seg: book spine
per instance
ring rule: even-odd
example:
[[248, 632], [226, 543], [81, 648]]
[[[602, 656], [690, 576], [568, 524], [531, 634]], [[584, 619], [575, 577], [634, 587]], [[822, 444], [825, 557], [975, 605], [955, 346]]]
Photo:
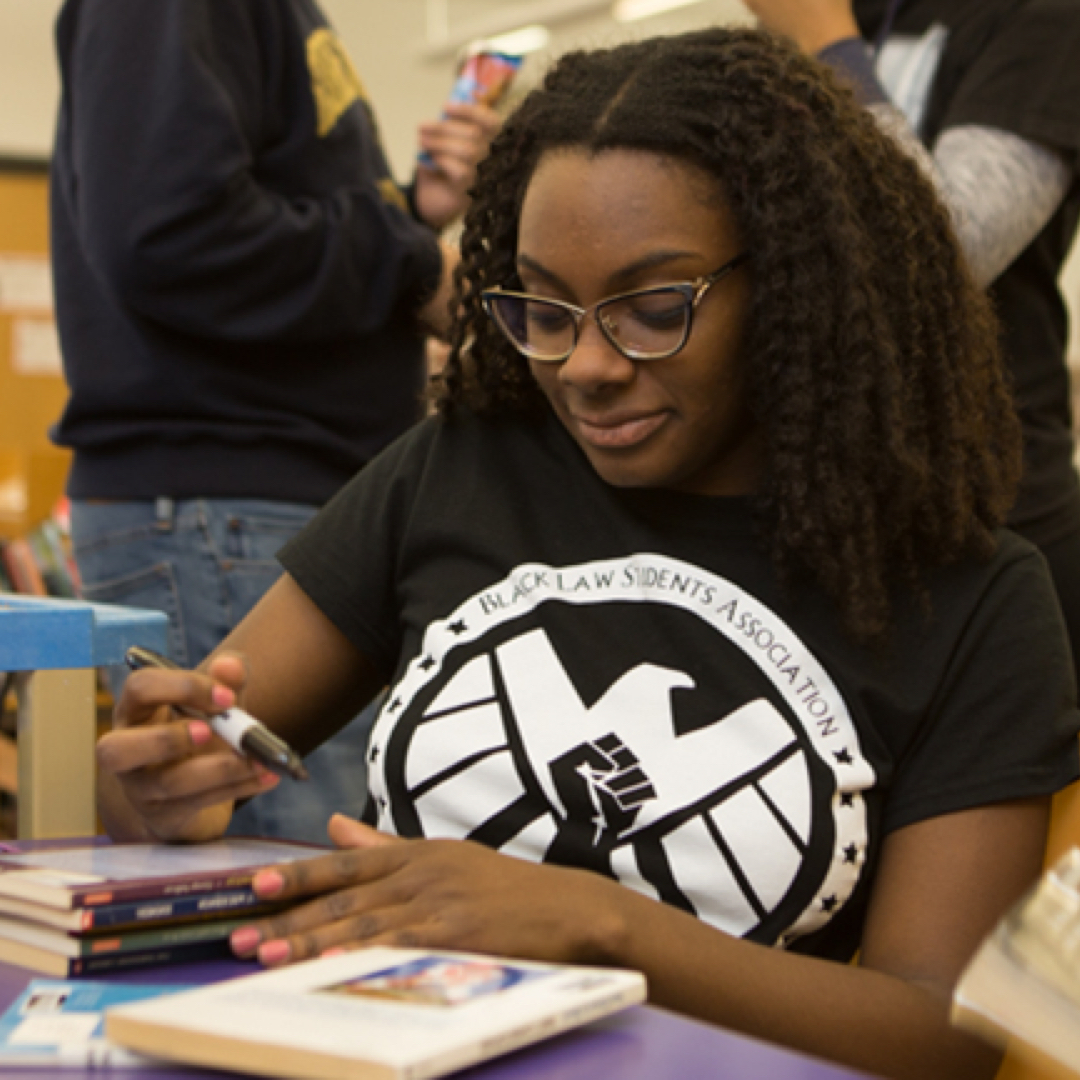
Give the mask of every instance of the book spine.
[[71, 940], [78, 943], [79, 955], [84, 957], [138, 952], [208, 941], [221, 941], [228, 938], [234, 930], [243, 924], [243, 920], [235, 919], [224, 920], [217, 919], [119, 934], [105, 934], [85, 936], [71, 936]]
[[202, 895], [172, 899], [153, 900], [145, 902], [122, 903], [82, 909], [81, 930], [88, 931], [178, 920], [183, 918], [216, 916], [226, 912], [239, 911], [251, 908], [262, 908], [266, 906], [250, 888]]
[[156, 965], [165, 965], [217, 959], [226, 959], [232, 956], [227, 940], [218, 940], [124, 953], [115, 953], [99, 956], [71, 958], [68, 967], [68, 977], [79, 977], [128, 969], [133, 969]]
[[224, 874], [207, 876], [198, 873], [182, 877], [152, 879], [146, 878], [127, 881], [116, 881], [73, 888], [68, 895], [70, 907], [89, 908], [139, 901], [183, 898], [250, 888], [252, 879], [259, 867], [243, 872], [234, 870]]

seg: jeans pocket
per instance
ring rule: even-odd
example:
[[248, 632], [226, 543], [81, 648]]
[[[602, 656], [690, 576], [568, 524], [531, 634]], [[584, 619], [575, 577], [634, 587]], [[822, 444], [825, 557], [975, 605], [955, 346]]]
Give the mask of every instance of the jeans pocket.
[[226, 539], [224, 549], [228, 558], [245, 563], [276, 563], [277, 553], [284, 544], [299, 533], [315, 515], [315, 508], [296, 506], [294, 510], [284, 506], [281, 510], [236, 511], [229, 513], [225, 522]]
[[243, 618], [283, 573], [276, 557], [282, 546], [299, 533], [315, 513], [314, 508], [297, 506], [294, 511], [288, 508], [230, 513], [225, 522], [224, 558], [221, 569], [234, 623]]

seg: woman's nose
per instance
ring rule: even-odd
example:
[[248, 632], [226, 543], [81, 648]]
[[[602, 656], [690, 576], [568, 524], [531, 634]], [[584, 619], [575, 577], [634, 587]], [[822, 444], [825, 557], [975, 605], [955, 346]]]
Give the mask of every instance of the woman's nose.
[[583, 320], [574, 349], [559, 368], [559, 378], [565, 385], [572, 386], [582, 391], [590, 392], [606, 385], [627, 383], [633, 379], [635, 371], [635, 363], [620, 352], [605, 335], [598, 321], [604, 314], [589, 313]]

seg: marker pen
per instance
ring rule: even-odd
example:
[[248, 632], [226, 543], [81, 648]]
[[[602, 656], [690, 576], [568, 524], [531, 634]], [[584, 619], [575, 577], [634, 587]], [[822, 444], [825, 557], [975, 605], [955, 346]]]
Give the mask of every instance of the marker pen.
[[[255, 718], [240, 708], [234, 707], [218, 714], [208, 715], [195, 710], [180, 708], [181, 712], [192, 717], [206, 720], [214, 732], [222, 738], [239, 754], [253, 758], [277, 775], [289, 776], [295, 780], [308, 780], [309, 775], [300, 757], [282, 740]], [[179, 670], [179, 665], [151, 650], [136, 646], [128, 649], [125, 656], [128, 666], [133, 669], [150, 668]]]

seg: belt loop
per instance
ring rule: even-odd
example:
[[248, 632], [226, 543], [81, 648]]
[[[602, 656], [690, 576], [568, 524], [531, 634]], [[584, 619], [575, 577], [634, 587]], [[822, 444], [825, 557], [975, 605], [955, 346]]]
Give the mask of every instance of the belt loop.
[[175, 509], [175, 501], [169, 497], [158, 497], [155, 501], [155, 513], [157, 528], [162, 531], [172, 531], [174, 525]]

